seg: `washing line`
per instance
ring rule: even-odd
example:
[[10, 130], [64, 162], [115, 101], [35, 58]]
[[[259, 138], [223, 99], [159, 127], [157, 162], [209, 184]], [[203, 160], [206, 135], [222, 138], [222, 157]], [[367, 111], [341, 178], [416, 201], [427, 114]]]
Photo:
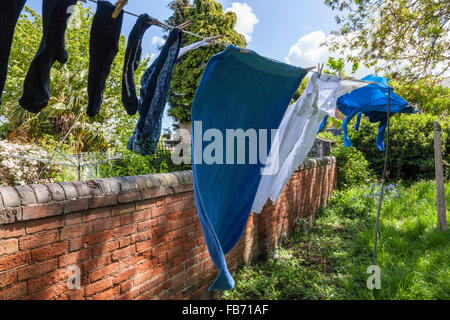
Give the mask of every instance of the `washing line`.
[[[162, 22], [159, 20], [150, 16], [150, 19], [155, 22], [156, 22], [154, 25], [164, 28], [169, 29], [174, 29], [175, 27]], [[182, 32], [199, 38], [203, 40], [210, 38], [210, 37], [203, 36], [183, 29]], [[138, 14], [122, 9], [124, 13], [135, 17], [139, 17], [139, 14]], [[225, 46], [229, 45], [225, 43], [220, 41], [215, 40], [215, 44], [219, 44]], [[99, 2], [96, 0], [80, 0], [85, 3], [88, 1], [92, 2], [97, 4]]]

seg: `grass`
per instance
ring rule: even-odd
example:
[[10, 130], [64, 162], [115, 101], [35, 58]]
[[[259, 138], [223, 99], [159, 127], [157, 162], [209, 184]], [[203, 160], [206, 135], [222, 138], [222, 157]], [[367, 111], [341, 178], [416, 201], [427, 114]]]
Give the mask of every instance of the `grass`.
[[[367, 269], [372, 263], [372, 253], [374, 241], [374, 230], [378, 197], [374, 186], [361, 187], [335, 192], [328, 206], [323, 208], [313, 227], [305, 220], [298, 220], [296, 233], [279, 250], [277, 259], [271, 253], [269, 259], [252, 266], [245, 266], [236, 273], [236, 288], [223, 294], [221, 299], [420, 299], [450, 299], [450, 232], [438, 231], [436, 225], [435, 182], [421, 181], [408, 186], [390, 186], [383, 204], [380, 224], [377, 263], [381, 270], [381, 289], [372, 291], [367, 288], [366, 282], [369, 276]], [[446, 184], [446, 201], [450, 204], [450, 184]]]

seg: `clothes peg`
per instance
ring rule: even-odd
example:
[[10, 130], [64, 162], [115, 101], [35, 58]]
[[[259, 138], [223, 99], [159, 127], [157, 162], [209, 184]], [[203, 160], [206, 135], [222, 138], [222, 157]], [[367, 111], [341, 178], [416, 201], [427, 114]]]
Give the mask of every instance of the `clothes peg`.
[[312, 67], [308, 67], [310, 68], [305, 69], [304, 73], [307, 73], [315, 69], [317, 67], [314, 66]]
[[218, 36], [207, 37], [209, 38], [205, 39], [206, 41], [211, 43], [214, 44], [218, 44], [217, 40], [222, 38], [225, 36], [221, 35], [216, 35]]
[[185, 29], [191, 26], [192, 26], [193, 22], [190, 20], [187, 21], [181, 24], [177, 27], [180, 31]]
[[318, 76], [320, 80], [321, 74], [322, 76], [322, 72], [324, 65], [325, 64], [320, 64], [319, 62], [319, 68], [318, 73], [319, 71], [319, 76]]
[[124, 7], [128, 2], [128, 0], [118, 0], [115, 5], [116, 8], [115, 9], [112, 15], [112, 18], [116, 19]]
[[158, 26], [162, 28], [167, 28], [167, 26], [158, 20], [154, 18], [151, 18], [151, 19], [147, 21], [147, 24]]

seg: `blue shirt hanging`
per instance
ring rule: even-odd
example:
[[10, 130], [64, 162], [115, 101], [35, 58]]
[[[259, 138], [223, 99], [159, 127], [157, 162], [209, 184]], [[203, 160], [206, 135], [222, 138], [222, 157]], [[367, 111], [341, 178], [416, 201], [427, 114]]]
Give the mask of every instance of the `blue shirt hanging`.
[[[379, 127], [376, 144], [378, 149], [384, 152], [384, 137], [387, 124], [387, 117], [388, 95], [389, 81], [387, 78], [370, 75], [362, 79], [372, 83], [364, 87], [355, 90], [350, 93], [344, 95], [337, 100], [337, 109], [346, 116], [342, 125], [344, 140], [344, 146], [349, 147], [353, 145], [348, 136], [348, 125], [355, 115], [358, 117], [355, 129], [358, 131], [362, 113], [368, 117], [371, 123], [379, 123]], [[391, 86], [390, 99], [390, 114], [401, 113], [416, 113], [413, 108], [402, 98], [393, 92], [393, 88]]]

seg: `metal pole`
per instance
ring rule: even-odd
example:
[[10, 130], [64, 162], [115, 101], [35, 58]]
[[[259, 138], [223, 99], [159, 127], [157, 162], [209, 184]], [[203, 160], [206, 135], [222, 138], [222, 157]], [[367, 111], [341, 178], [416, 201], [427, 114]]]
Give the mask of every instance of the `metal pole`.
[[445, 198], [445, 187], [444, 180], [443, 163], [442, 156], [441, 133], [441, 127], [438, 122], [434, 122], [434, 138], [435, 160], [436, 186], [436, 195], [437, 215], [438, 229], [443, 231], [447, 231], [446, 215]]
[[387, 109], [388, 107], [387, 114], [387, 130], [386, 143], [385, 158], [384, 167], [382, 176], [381, 185], [380, 195], [378, 207], [377, 218], [375, 232], [375, 237], [373, 253], [373, 266], [377, 265], [376, 264], [376, 258], [378, 234], [379, 225], [381, 209], [383, 198], [384, 190], [384, 186], [386, 177], [387, 165], [389, 153], [389, 144], [390, 122], [390, 96], [391, 88], [392, 87], [388, 86], [388, 104]]
[[77, 163], [78, 177], [78, 181], [81, 181], [81, 155], [79, 152], [77, 155]]

